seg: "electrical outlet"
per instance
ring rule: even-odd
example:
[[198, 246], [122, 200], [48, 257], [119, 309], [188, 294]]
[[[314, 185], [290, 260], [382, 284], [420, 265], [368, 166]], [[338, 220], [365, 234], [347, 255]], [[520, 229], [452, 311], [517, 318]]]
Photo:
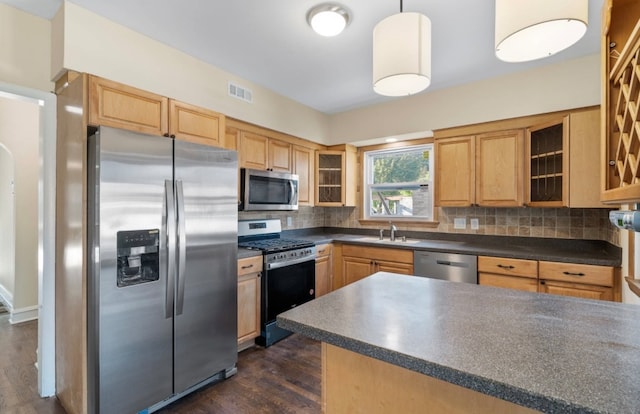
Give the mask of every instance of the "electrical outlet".
[[292, 218], [291, 216], [287, 216], [287, 227], [292, 227]]
[[477, 218], [471, 218], [470, 221], [470, 225], [472, 230], [478, 230], [479, 228], [479, 219]]
[[466, 227], [466, 218], [454, 218], [454, 229], [465, 229]]

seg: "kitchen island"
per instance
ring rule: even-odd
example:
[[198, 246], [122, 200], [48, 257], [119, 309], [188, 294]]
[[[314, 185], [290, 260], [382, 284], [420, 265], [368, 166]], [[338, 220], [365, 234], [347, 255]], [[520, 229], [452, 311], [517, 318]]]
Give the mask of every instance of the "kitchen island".
[[328, 412], [532, 412], [629, 413], [638, 411], [640, 403], [640, 307], [628, 305], [516, 291], [380, 272], [279, 315], [278, 326], [323, 342], [323, 408]]

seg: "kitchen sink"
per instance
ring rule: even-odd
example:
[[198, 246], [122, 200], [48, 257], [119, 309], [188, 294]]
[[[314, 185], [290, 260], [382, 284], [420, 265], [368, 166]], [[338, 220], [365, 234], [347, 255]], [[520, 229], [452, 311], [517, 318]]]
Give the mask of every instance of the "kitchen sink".
[[354, 238], [353, 241], [358, 241], [370, 243], [384, 244], [393, 245], [405, 245], [416, 244], [422, 241], [418, 239], [407, 239], [403, 241], [402, 236], [397, 237], [395, 241], [391, 241], [388, 237], [381, 240], [377, 237], [364, 237]]

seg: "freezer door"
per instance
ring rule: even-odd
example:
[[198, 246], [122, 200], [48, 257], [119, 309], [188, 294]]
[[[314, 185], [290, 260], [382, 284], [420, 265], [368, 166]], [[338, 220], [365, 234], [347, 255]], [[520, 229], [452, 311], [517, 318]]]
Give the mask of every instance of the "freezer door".
[[167, 276], [167, 227], [163, 221], [171, 195], [165, 194], [165, 179], [172, 190], [172, 140], [161, 137], [140, 135], [136, 133], [101, 127], [97, 135], [89, 139], [90, 160], [95, 158], [95, 165], [90, 168], [88, 188], [90, 198], [88, 215], [90, 224], [89, 247], [92, 257], [88, 280], [89, 328], [89, 385], [90, 412], [109, 413], [133, 413], [152, 405], [172, 395], [172, 371], [173, 297], [168, 297], [167, 285], [172, 286]]
[[175, 171], [178, 220], [178, 272], [176, 288], [175, 343], [174, 365], [175, 375], [175, 392], [179, 393], [218, 372], [235, 366], [237, 358], [237, 152], [183, 142], [175, 140]]

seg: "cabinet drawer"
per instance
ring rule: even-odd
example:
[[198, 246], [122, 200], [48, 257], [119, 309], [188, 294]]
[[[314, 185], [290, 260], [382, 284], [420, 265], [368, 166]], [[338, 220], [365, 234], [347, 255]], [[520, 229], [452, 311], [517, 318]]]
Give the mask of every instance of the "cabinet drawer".
[[538, 274], [538, 262], [533, 260], [515, 259], [508, 258], [490, 257], [480, 256], [478, 259], [478, 272], [483, 273], [489, 273], [512, 276], [531, 278], [537, 278]]
[[394, 262], [405, 263], [413, 265], [413, 250], [390, 248], [366, 247], [358, 245], [354, 245], [344, 244], [342, 255], [346, 256]]
[[482, 285], [505, 288], [534, 292], [538, 292], [538, 281], [536, 278], [522, 277], [516, 277], [504, 275], [500, 275], [489, 273], [479, 273], [478, 278], [478, 284]]
[[238, 261], [238, 265], [237, 272], [238, 276], [241, 276], [262, 271], [263, 263], [263, 255], [258, 256], [240, 259]]
[[605, 286], [613, 286], [614, 282], [614, 268], [612, 267], [565, 263], [549, 262], [539, 261], [539, 276], [540, 280], [550, 280]]
[[330, 244], [321, 244], [316, 246], [316, 257], [323, 257], [331, 255], [332, 251], [332, 245]]

